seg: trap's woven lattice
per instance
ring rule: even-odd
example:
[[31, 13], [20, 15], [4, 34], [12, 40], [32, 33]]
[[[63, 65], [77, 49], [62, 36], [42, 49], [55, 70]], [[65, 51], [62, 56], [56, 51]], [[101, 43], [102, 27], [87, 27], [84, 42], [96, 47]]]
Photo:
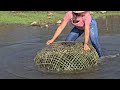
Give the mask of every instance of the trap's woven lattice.
[[35, 65], [36, 65], [38, 69], [43, 70], [49, 72], [66, 73], [78, 72], [82, 70], [87, 69], [97, 64], [99, 57], [95, 49], [89, 44], [89, 46], [91, 49], [91, 50], [87, 52], [83, 50], [83, 43], [77, 42], [56, 42], [52, 44], [48, 46], [47, 46], [37, 53], [36, 57], [34, 59]]

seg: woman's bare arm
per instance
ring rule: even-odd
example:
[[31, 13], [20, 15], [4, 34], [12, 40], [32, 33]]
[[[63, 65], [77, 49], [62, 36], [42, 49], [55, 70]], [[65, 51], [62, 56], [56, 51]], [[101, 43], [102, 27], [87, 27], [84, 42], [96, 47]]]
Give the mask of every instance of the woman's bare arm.
[[66, 20], [65, 22], [64, 20], [57, 29], [52, 39], [54, 41], [61, 33], [67, 24]]
[[60, 34], [63, 30], [67, 24], [67, 22], [63, 20], [62, 22], [55, 32], [55, 33], [51, 40], [48, 40], [46, 44], [48, 45], [54, 42], [54, 41]]
[[85, 39], [84, 44], [88, 44], [90, 33], [90, 25], [85, 25]]
[[84, 38], [85, 36], [84, 47], [85, 52], [86, 50], [90, 50], [89, 46], [88, 45], [89, 38], [90, 34], [90, 25], [85, 25], [85, 34]]

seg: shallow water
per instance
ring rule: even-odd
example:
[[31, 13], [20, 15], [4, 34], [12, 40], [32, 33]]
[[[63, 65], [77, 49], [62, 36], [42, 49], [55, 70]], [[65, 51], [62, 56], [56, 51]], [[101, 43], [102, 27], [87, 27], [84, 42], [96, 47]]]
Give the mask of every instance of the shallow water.
[[[120, 17], [114, 17], [113, 20], [115, 25], [113, 25], [113, 22], [110, 23], [114, 29], [109, 27], [108, 31], [106, 31], [104, 24], [103, 25], [104, 18], [102, 18], [103, 20], [102, 22], [101, 19], [98, 21], [99, 29], [102, 32], [100, 36], [100, 42], [103, 50], [106, 57], [102, 59], [98, 65], [98, 66], [95, 67], [90, 69], [89, 71], [78, 73], [80, 74], [59, 74], [47, 73], [39, 71], [35, 68], [33, 60], [37, 52], [47, 45], [45, 44], [47, 40], [51, 38], [54, 32], [57, 27], [56, 25], [51, 26], [48, 28], [43, 28], [30, 26], [18, 25], [0, 25], [0, 78], [2, 79], [6, 78], [4, 79], [119, 79], [120, 77], [120, 55], [119, 57], [120, 51], [120, 35], [119, 28], [120, 26], [118, 21], [120, 21]], [[71, 26], [67, 26], [66, 28], [58, 38], [56, 41], [60, 41], [65, 39], [65, 37], [68, 33], [72, 27]], [[80, 41], [79, 40], [83, 41], [83, 37], [82, 37], [76, 40]], [[111, 21], [109, 20], [108, 20], [109, 22]]]

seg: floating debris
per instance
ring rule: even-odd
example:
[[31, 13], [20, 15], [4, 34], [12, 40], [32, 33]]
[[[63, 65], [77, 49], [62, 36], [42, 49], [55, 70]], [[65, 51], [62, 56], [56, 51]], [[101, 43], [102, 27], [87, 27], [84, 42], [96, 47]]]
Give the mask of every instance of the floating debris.
[[82, 70], [88, 69], [93, 66], [97, 65], [99, 58], [99, 57], [96, 51], [92, 46], [92, 45], [89, 44], [89, 45], [91, 49], [90, 51], [84, 51], [83, 47], [83, 43], [77, 42], [66, 42], [63, 41], [59, 42], [54, 42], [54, 43], [47, 46], [37, 53], [36, 57], [34, 59], [35, 65], [39, 70], [48, 72], [61, 73], [72, 73], [77, 72], [77, 73]]

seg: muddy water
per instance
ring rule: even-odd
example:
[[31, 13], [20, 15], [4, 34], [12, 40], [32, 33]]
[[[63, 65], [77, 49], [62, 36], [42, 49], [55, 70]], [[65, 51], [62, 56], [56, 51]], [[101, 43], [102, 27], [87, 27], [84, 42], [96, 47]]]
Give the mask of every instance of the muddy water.
[[[30, 26], [18, 25], [0, 25], [0, 78], [3, 79], [108, 79], [110, 78], [115, 79], [119, 79], [120, 77], [120, 55], [119, 57], [120, 49], [120, 32], [119, 27], [120, 29], [119, 21], [120, 23], [120, 17], [116, 16], [112, 17], [106, 17], [98, 19], [98, 25], [100, 33], [100, 42], [103, 50], [106, 57], [103, 59], [101, 61], [97, 66], [88, 71], [79, 73], [80, 74], [69, 74], [65, 75], [61, 74], [55, 74], [42, 72], [37, 70], [34, 65], [34, 61], [33, 60], [37, 52], [38, 51], [42, 49], [47, 44], [45, 44], [47, 40], [51, 38], [54, 32], [57, 27], [56, 25], [51, 26], [48, 28], [43, 28]], [[64, 40], [66, 36], [72, 27], [68, 25], [56, 41]], [[76, 40], [80, 41], [83, 41], [83, 37], [82, 37]], [[106, 18], [107, 20], [107, 30], [106, 27]]]

